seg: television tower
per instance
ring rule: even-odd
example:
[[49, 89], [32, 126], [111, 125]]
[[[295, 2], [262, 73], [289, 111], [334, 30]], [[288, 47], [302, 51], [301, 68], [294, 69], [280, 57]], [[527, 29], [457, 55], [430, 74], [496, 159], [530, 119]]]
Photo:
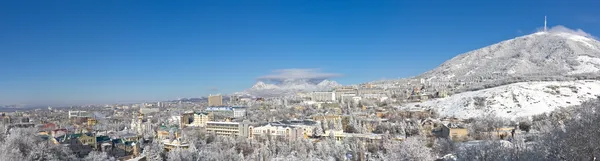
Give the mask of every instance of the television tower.
[[547, 20], [545, 15], [544, 26], [544, 32], [547, 32]]

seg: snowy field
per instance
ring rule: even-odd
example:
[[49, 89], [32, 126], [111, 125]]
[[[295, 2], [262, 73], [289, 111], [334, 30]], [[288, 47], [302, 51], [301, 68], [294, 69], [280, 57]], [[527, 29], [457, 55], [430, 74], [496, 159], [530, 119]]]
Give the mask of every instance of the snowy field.
[[431, 100], [419, 103], [412, 103], [405, 105], [405, 108], [426, 107], [430, 107], [437, 110], [441, 116], [446, 116], [462, 118], [469, 118], [481, 116], [488, 114], [495, 114], [500, 117], [512, 119], [523, 116], [530, 116], [550, 112], [561, 107], [567, 107], [580, 104], [583, 102], [600, 96], [600, 81], [592, 80], [580, 81], [566, 81], [560, 82], [556, 81], [546, 82], [527, 82], [517, 83], [481, 90], [456, 94], [446, 98]]

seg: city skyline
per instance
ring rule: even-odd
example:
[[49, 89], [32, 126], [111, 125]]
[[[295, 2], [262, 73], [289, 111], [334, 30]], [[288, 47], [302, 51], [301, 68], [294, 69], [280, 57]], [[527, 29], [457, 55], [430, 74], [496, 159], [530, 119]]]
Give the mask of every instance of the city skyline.
[[[231, 93], [250, 88], [258, 79], [281, 80], [276, 71], [299, 69], [301, 74], [313, 74], [329, 76], [341, 84], [355, 84], [387, 78], [400, 78], [414, 76], [434, 68], [450, 58], [463, 53], [504, 40], [532, 33], [542, 28], [547, 14], [549, 28], [560, 24], [573, 29], [581, 28], [592, 35], [600, 34], [600, 12], [593, 8], [597, 2], [576, 1], [564, 2], [553, 1], [537, 2], [508, 1], [496, 3], [474, 1], [431, 4], [426, 2], [406, 2], [384, 1], [376, 3], [353, 1], [348, 3], [322, 2], [318, 3], [277, 1], [248, 3], [206, 2], [185, 1], [164, 3], [94, 2], [15, 2], [2, 2], [0, 18], [5, 22], [0, 26], [4, 39], [0, 39], [3, 49], [0, 64], [0, 104], [71, 104], [155, 101], [192, 97], [207, 96], [212, 93]], [[311, 69], [319, 69], [318, 73], [312, 73]]]

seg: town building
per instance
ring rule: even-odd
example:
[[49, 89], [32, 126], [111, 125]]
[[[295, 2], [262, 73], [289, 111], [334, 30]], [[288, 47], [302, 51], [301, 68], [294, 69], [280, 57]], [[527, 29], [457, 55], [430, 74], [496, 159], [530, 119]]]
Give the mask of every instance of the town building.
[[160, 112], [160, 109], [158, 108], [154, 108], [142, 107], [139, 109], [139, 113], [144, 114], [148, 114], [153, 113]]
[[175, 149], [185, 149], [189, 148], [190, 144], [186, 142], [182, 139], [178, 137], [179, 138], [173, 139], [166, 139], [162, 140], [162, 142], [164, 146], [165, 150], [169, 151]]
[[157, 136], [156, 136], [159, 140], [172, 139], [180, 137], [181, 133], [181, 132], [178, 126], [163, 126], [165, 125], [161, 126], [157, 129]]
[[336, 99], [336, 100], [340, 100], [342, 101], [351, 99], [353, 97], [358, 96], [358, 89], [352, 86], [343, 86], [341, 87], [337, 87], [334, 91]]
[[204, 110], [206, 112], [211, 113], [214, 115], [218, 115], [228, 117], [236, 118], [240, 118], [245, 117], [246, 113], [246, 107], [234, 106], [212, 106], [214, 107], [209, 107]]
[[362, 88], [358, 89], [358, 95], [365, 99], [378, 99], [384, 97], [388, 96], [387, 95], [386, 91], [382, 88]]
[[194, 116], [194, 111], [188, 111], [184, 112], [181, 116], [181, 123], [180, 123], [182, 127], [188, 126], [193, 122]]
[[266, 125], [255, 127], [249, 127], [249, 131], [250, 133], [249, 137], [252, 138], [262, 136], [269, 136], [280, 137], [285, 138], [291, 140], [295, 140], [299, 139], [304, 138], [304, 136], [303, 129], [299, 128], [298, 128], [284, 124], [272, 123], [267, 123]]
[[204, 112], [196, 112], [198, 113], [194, 113], [193, 120], [191, 124], [188, 126], [201, 127], [205, 127], [208, 121], [213, 121], [212, 118], [213, 118], [212, 113]]
[[149, 120], [144, 120], [143, 117], [145, 115], [141, 114], [140, 114], [136, 116], [138, 117], [134, 117], [131, 122], [130, 126], [130, 130], [137, 133], [137, 134], [141, 134], [150, 131], [148, 130], [152, 130], [151, 128], [151, 124], [147, 121]]
[[78, 134], [66, 134], [62, 136], [56, 137], [52, 137], [51, 140], [54, 144], [61, 144], [67, 146], [76, 155], [80, 157], [83, 157], [90, 153], [96, 146], [96, 137], [91, 134], [87, 133], [80, 133]]
[[336, 92], [328, 92], [314, 91], [316, 92], [312, 92], [310, 95], [312, 101], [321, 102], [332, 102], [336, 100], [335, 93]]
[[86, 111], [68, 111], [68, 118], [71, 119], [69, 118], [80, 117], [88, 117], [91, 115]]
[[222, 95], [210, 95], [208, 98], [208, 106], [223, 106], [223, 99]]
[[215, 122], [209, 121], [211, 122], [207, 122], [206, 129], [207, 131], [215, 133], [216, 135], [225, 136], [233, 136], [248, 137], [249, 135], [248, 128], [249, 130], [249, 123], [245, 122]]
[[260, 136], [276, 136], [285, 138], [291, 140], [296, 140], [302, 138], [308, 138], [309, 136], [313, 136], [313, 130], [319, 126], [318, 122], [308, 120], [282, 120], [284, 121], [272, 122], [268, 123], [261, 126], [250, 126], [249, 129], [250, 134], [249, 137], [252, 138]]

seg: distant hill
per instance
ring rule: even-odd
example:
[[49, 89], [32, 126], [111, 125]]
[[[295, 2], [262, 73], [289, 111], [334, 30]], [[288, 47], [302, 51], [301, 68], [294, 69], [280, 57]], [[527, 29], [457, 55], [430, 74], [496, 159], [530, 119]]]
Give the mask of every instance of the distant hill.
[[258, 81], [255, 85], [241, 93], [245, 94], [249, 94], [254, 96], [265, 97], [269, 97], [282, 96], [294, 94], [298, 92], [325, 91], [331, 90], [336, 87], [341, 86], [340, 84], [334, 81], [328, 80], [317, 81], [306, 79], [291, 79], [275, 84], [270, 84], [260, 81]]

